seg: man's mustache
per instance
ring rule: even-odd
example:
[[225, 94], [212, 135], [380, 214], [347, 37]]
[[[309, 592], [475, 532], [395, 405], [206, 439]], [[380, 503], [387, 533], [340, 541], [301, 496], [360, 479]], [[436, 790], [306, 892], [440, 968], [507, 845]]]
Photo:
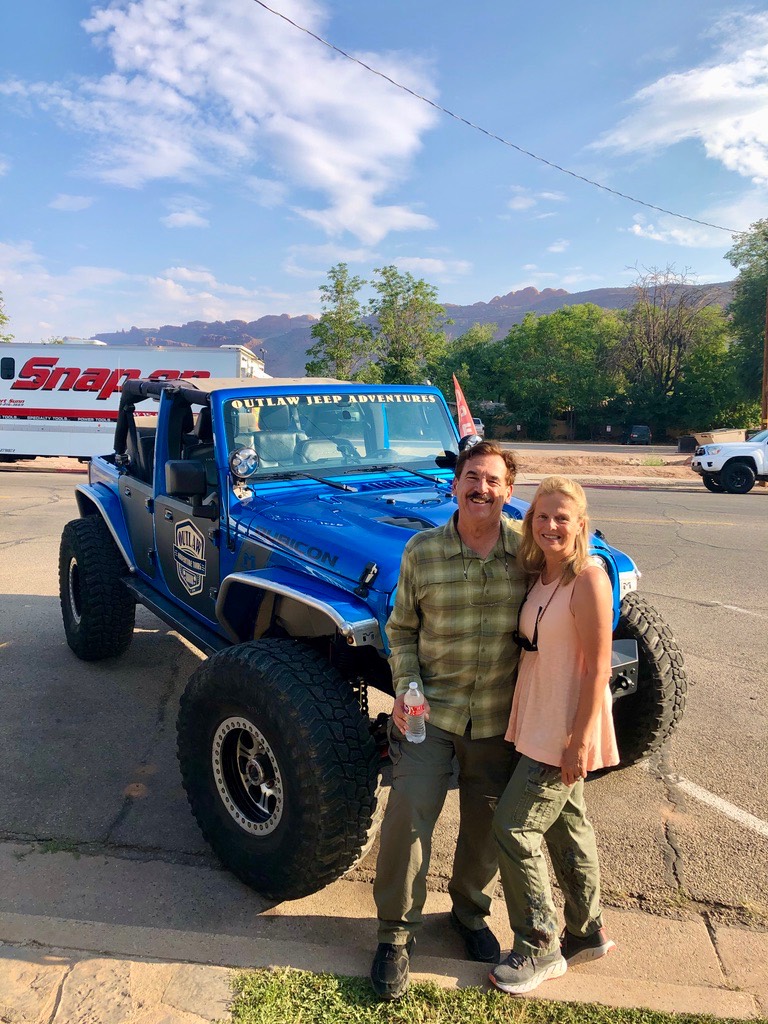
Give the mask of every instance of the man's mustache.
[[475, 491], [468, 494], [468, 500], [480, 500], [486, 503], [491, 503], [493, 500], [492, 496]]

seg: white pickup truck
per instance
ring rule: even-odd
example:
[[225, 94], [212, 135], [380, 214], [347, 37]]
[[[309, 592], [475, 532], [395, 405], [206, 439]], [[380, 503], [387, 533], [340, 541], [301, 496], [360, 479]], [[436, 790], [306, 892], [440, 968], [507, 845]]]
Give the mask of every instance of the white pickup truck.
[[703, 483], [710, 491], [718, 493], [724, 491], [737, 494], [747, 494], [753, 487], [756, 480], [768, 480], [768, 428], [754, 435], [748, 441], [705, 444], [696, 448], [692, 459], [691, 468], [702, 477]]

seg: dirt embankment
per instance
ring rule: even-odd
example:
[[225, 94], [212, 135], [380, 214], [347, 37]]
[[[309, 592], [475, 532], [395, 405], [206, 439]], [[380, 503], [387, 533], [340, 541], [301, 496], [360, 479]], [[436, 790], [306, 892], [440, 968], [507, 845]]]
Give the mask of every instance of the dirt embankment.
[[651, 477], [686, 480], [694, 480], [690, 467], [691, 455], [652, 456], [598, 453], [594, 454], [570, 454], [551, 451], [535, 451], [525, 450], [517, 452], [518, 462], [521, 472], [531, 474], [556, 474], [575, 475]]

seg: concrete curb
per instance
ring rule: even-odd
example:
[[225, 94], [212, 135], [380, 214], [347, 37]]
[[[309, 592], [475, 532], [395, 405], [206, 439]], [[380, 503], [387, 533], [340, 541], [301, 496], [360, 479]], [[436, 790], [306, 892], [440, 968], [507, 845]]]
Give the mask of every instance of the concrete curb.
[[[233, 970], [266, 967], [288, 967], [315, 972], [367, 977], [372, 950], [306, 941], [216, 935], [7, 914], [0, 916], [0, 1019], [23, 1020], [32, 1024], [62, 1024], [82, 1020], [97, 1020], [102, 1024], [132, 1019], [140, 1008], [142, 1022], [189, 1023], [222, 1019], [228, 1012]], [[618, 939], [618, 950], [604, 960], [570, 969], [563, 977], [536, 989], [535, 998], [672, 1012], [700, 1013], [723, 1018], [759, 1019], [768, 992], [743, 991], [724, 972], [702, 919], [680, 922], [627, 912], [609, 915], [610, 930]], [[414, 953], [412, 979], [450, 989], [471, 986], [490, 988], [486, 967], [465, 960]], [[722, 929], [733, 948], [742, 948], [743, 938], [732, 935], [737, 929]], [[755, 972], [767, 951], [752, 947]]]

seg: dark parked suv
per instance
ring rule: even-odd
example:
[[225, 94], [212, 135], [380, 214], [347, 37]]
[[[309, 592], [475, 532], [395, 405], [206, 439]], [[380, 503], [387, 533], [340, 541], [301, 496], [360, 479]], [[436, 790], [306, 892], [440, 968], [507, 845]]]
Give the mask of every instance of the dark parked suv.
[[651, 445], [652, 440], [652, 434], [649, 426], [645, 425], [632, 425], [626, 434], [625, 443], [630, 445], [635, 444]]

